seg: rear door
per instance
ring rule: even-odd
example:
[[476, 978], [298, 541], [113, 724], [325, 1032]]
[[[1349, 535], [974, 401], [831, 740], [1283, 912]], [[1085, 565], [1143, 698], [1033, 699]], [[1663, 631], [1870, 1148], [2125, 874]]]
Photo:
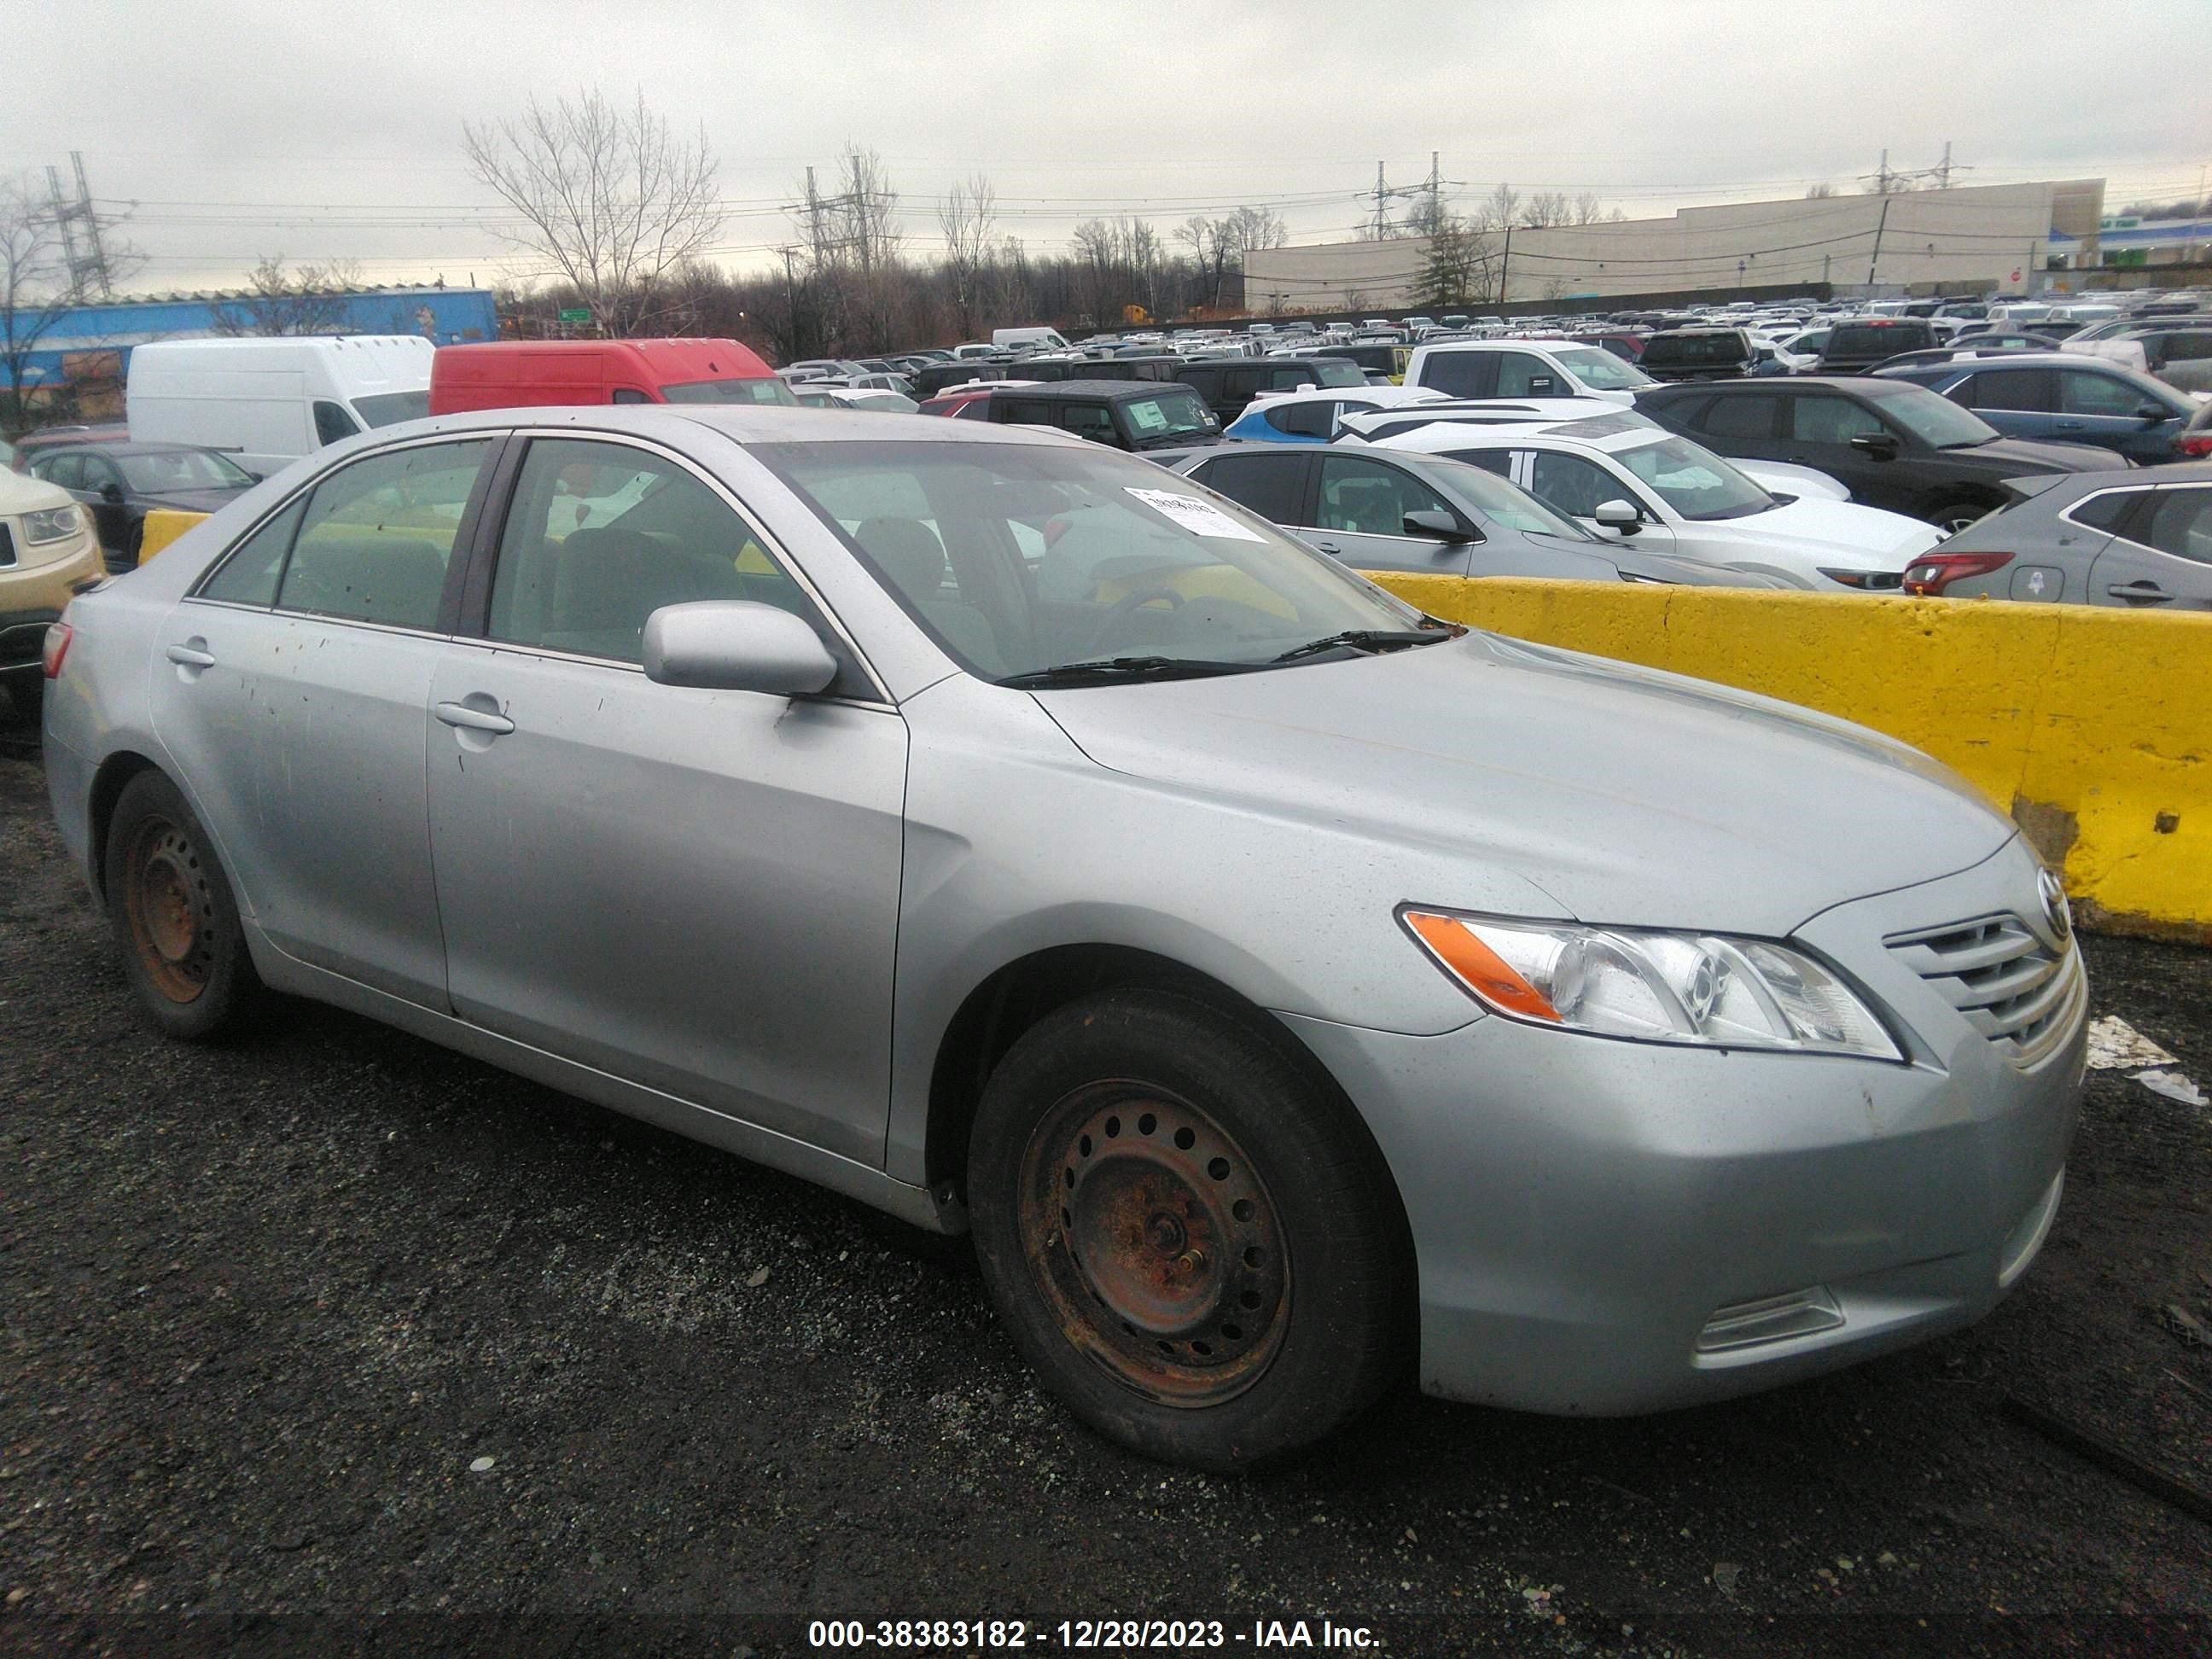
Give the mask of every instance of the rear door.
[[1314, 458], [1294, 449], [1247, 453], [1224, 453], [1199, 465], [1188, 476], [1279, 526], [1296, 529], [1310, 517], [1306, 506], [1309, 474]]
[[2057, 431], [2057, 375], [2050, 368], [2030, 365], [2013, 367], [1984, 365], [1944, 392], [1951, 400], [1970, 409], [2007, 435], [2033, 438], [2053, 438], [2068, 435]]
[[160, 633], [151, 681], [152, 718], [262, 930], [286, 954], [428, 1007], [443, 1007], [446, 975], [426, 811], [426, 702], [459, 598], [465, 547], [481, 508], [497, 439], [477, 434], [385, 447], [338, 466], [256, 526], [170, 615]]
[[2212, 610], [2212, 483], [2164, 486], [2148, 493], [2099, 554], [2090, 572], [2090, 602], [2139, 610], [2197, 611]]
[[[531, 436], [516, 478], [483, 607], [441, 654], [429, 692], [429, 822], [453, 1012], [489, 1030], [690, 1103], [880, 1167], [888, 1095], [890, 992], [902, 855], [907, 726], [855, 661], [827, 696], [803, 699], [667, 686], [647, 681], [641, 668], [643, 623], [660, 605], [708, 599], [756, 600], [799, 614], [848, 657], [815, 597], [724, 489], [676, 453], [633, 441], [566, 433]], [[928, 549], [934, 533], [915, 520], [886, 520]]]

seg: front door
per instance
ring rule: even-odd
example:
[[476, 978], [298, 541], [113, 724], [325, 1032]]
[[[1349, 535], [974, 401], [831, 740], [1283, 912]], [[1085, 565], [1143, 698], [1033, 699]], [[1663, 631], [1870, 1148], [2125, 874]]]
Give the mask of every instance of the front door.
[[[1850, 490], [1852, 501], [1907, 514], [1917, 511], [1918, 468], [1907, 459], [1914, 441], [1889, 426], [1874, 409], [1856, 399], [1835, 392], [1792, 392], [1785, 400], [1784, 441], [1778, 459], [1814, 468], [1838, 479]], [[1887, 460], [1856, 445], [1854, 439], [1888, 440], [1896, 447]]]
[[812, 600], [724, 495], [672, 455], [610, 440], [533, 438], [518, 475], [481, 623], [446, 649], [430, 688], [429, 817], [453, 1012], [488, 1029], [664, 1092], [880, 1167], [885, 1118], [907, 741], [905, 720], [863, 681], [831, 688], [855, 694], [800, 699], [659, 685], [641, 672], [641, 629], [654, 608], [692, 600], [738, 599], [771, 603], [823, 623]]
[[2094, 604], [2144, 610], [2212, 611], [2212, 483], [2157, 489], [2124, 520], [2121, 529], [2098, 555], [2090, 572], [2090, 599]]
[[[1572, 517], [1607, 541], [1632, 544], [1640, 551], [1662, 556], [1677, 556], [1677, 535], [1657, 506], [1637, 484], [1584, 456], [1562, 451], [1516, 452], [1515, 481], [1554, 510]], [[1598, 506], [1620, 500], [1638, 508], [1643, 517], [1633, 535], [1600, 524], [1595, 515]]]
[[169, 616], [158, 635], [150, 693], [155, 730], [197, 793], [202, 818], [220, 838], [230, 873], [265, 936], [290, 956], [429, 1006], [443, 1006], [445, 970], [425, 808], [425, 704], [442, 642], [454, 550], [474, 520], [493, 438], [410, 444], [378, 451], [340, 467], [253, 530]]
[[1320, 455], [1309, 525], [1301, 528], [1301, 535], [1318, 549], [1354, 568], [1455, 575], [1468, 573], [1472, 543], [1406, 532], [1404, 515], [1417, 511], [1443, 512], [1457, 520], [1462, 517], [1427, 484], [1390, 463], [1333, 451]]

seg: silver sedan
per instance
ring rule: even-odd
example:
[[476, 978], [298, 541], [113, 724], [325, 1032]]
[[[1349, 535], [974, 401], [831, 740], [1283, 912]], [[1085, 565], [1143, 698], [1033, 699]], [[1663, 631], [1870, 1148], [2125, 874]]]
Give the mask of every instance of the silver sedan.
[[1310, 1444], [1411, 1370], [1434, 1394], [1553, 1413], [1638, 1413], [1768, 1387], [1958, 1327], [1984, 1315], [2035, 1256], [2057, 1205], [2083, 1062], [2085, 983], [2062, 895], [2005, 819], [1919, 754], [1846, 724], [1700, 683], [1459, 629], [1429, 619], [1242, 509], [1143, 461], [1054, 434], [898, 416], [647, 407], [497, 411], [380, 429], [295, 463], [142, 568], [74, 602], [48, 644], [47, 771], [60, 831], [111, 916], [125, 971], [161, 1030], [199, 1040], [266, 1016], [266, 990], [323, 1000], [973, 1240], [1011, 1339], [1084, 1420], [1148, 1455], [1228, 1468]]

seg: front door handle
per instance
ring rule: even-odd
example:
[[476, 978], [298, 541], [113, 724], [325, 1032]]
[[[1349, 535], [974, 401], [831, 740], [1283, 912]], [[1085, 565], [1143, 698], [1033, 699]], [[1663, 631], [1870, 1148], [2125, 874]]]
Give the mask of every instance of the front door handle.
[[2082, 429], [2084, 422], [2079, 420], [2061, 420], [2055, 422], [2057, 429], [2070, 431]]
[[1314, 544], [1318, 550], [1333, 556], [1340, 556], [1342, 550], [1339, 544], [1330, 541], [1316, 541]]
[[451, 726], [498, 735], [511, 733], [515, 730], [515, 722], [503, 715], [471, 707], [463, 702], [445, 702], [435, 704], [434, 712], [438, 720]]
[[214, 655], [205, 650], [188, 643], [169, 644], [165, 653], [168, 660], [181, 666], [204, 669], [213, 666], [216, 660]]
[[2127, 584], [2110, 584], [2106, 589], [2108, 596], [2125, 600], [2160, 603], [2169, 602], [2173, 596], [2167, 592], [2153, 581], [2146, 580]]

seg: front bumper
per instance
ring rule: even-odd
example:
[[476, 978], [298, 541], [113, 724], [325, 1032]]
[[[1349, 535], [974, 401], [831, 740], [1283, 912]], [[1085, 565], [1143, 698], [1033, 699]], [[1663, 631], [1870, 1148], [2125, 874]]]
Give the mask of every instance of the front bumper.
[[[2019, 909], [2034, 890], [2032, 856], [2016, 842], [1973, 872], [1824, 912], [1795, 935], [1846, 969], [1901, 1024], [1909, 1063], [1656, 1046], [1541, 1030], [1491, 1016], [1443, 1036], [1410, 1036], [1285, 1017], [1364, 1114], [1396, 1177], [1416, 1246], [1420, 1282], [1422, 1387], [1448, 1398], [1559, 1413], [1628, 1415], [1743, 1394], [1840, 1366], [1972, 1322], [1990, 1310], [2039, 1249], [2058, 1203], [2085, 1060], [2086, 988], [2075, 981], [2053, 1042], [2033, 1065], [2017, 1066], [1882, 944], [1891, 933]], [[1745, 1310], [1802, 1292], [1796, 1320]]]

